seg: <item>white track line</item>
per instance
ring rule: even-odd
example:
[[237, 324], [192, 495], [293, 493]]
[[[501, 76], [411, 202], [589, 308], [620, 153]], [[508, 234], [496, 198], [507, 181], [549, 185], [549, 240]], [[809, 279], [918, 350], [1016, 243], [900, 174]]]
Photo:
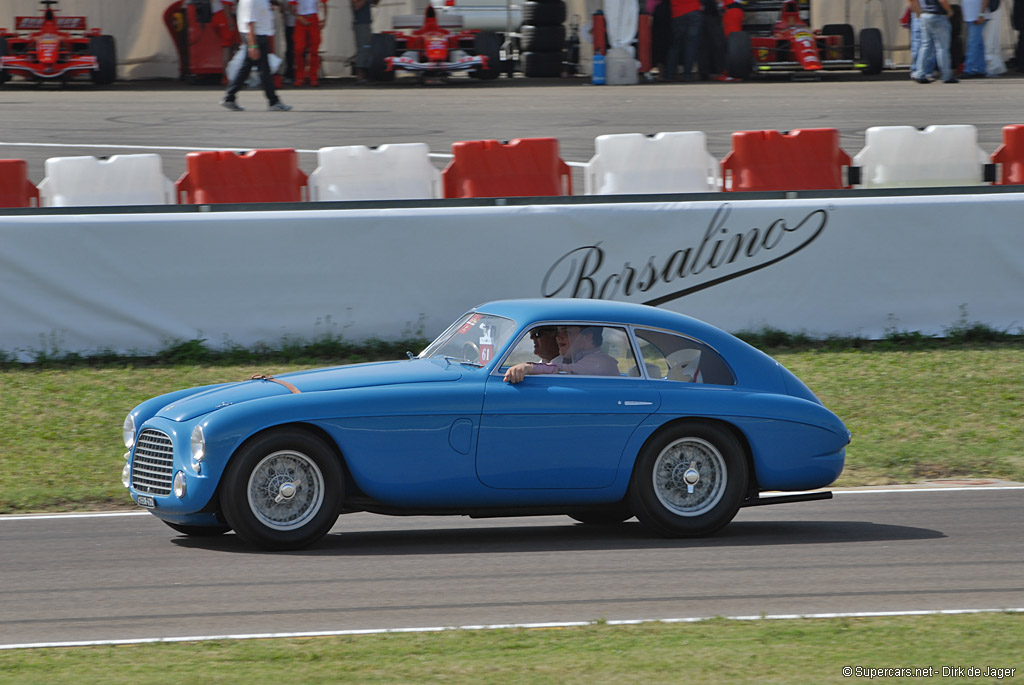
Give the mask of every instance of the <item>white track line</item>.
[[[515, 629], [544, 629], [581, 627], [598, 624], [593, 621], [572, 621], [566, 622], [446, 626], [403, 628], [269, 633], [206, 635], [154, 638], [135, 638], [112, 640], [50, 642], [15, 644], [0, 644], [0, 650], [108, 646], [159, 643], [174, 643], [225, 640], [286, 639], [353, 636], [381, 634], [418, 633]], [[958, 615], [988, 613], [1024, 613], [1024, 608], [1000, 608], [996, 609], [923, 610], [881, 612], [861, 612], [730, 616], [723, 618], [739, 621], [892, 617], [943, 615]], [[636, 625], [646, 623], [662, 623], [666, 624], [695, 623], [722, 617], [693, 617], [689, 618], [607, 620], [599, 623], [611, 626]]]

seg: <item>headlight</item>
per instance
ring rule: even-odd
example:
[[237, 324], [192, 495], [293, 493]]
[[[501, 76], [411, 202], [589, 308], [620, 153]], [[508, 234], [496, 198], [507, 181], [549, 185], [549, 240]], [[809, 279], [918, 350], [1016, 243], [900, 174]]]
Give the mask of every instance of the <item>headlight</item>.
[[136, 430], [135, 421], [132, 415], [130, 413], [124, 420], [122, 428], [124, 443], [129, 450], [133, 447], [136, 437]]
[[175, 473], [173, 480], [173, 491], [176, 497], [180, 499], [185, 497], [187, 491], [186, 478], [184, 473], [180, 471]]
[[205, 437], [203, 429], [201, 425], [196, 425], [192, 432], [190, 442], [192, 460], [192, 464], [197, 473], [201, 472], [201, 465], [205, 458]]
[[131, 483], [131, 465], [128, 463], [126, 463], [123, 468], [121, 477], [122, 483], [125, 488], [129, 488]]

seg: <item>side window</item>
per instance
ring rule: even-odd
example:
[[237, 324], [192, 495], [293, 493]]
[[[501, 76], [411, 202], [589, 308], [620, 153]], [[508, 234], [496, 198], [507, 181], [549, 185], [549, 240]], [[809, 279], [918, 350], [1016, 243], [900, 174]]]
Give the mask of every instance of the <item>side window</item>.
[[[637, 363], [627, 334], [624, 329], [615, 327], [592, 326], [583, 328], [576, 340], [585, 342], [585, 338], [589, 334], [594, 342], [599, 344], [594, 349], [593, 355], [606, 355], [615, 361], [616, 370], [619, 375], [629, 375], [632, 370], [636, 368]], [[577, 369], [576, 373], [580, 375], [608, 375], [601, 364], [588, 365], [586, 349], [581, 352], [576, 349], [581, 343], [573, 343], [573, 353], [574, 365]]]
[[556, 340], [556, 326], [551, 326], [536, 326], [523, 335], [510, 353], [502, 363], [503, 369], [524, 362], [544, 363], [549, 362], [559, 355]]
[[735, 385], [735, 378], [722, 357], [708, 346], [696, 340], [668, 332], [638, 329], [636, 334], [648, 373], [651, 379], [724, 385]]
[[522, 336], [503, 362], [503, 368], [525, 362], [543, 363], [555, 368], [557, 373], [575, 375], [620, 376], [638, 376], [636, 362], [626, 329], [619, 327], [569, 323], [564, 324], [536, 326]]

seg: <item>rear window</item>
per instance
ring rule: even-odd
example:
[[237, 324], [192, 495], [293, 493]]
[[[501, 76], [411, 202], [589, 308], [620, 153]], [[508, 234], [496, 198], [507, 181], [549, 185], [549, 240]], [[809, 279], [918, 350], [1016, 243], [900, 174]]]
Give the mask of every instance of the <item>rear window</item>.
[[723, 358], [709, 346], [694, 339], [665, 331], [636, 328], [635, 332], [648, 375], [655, 380], [724, 385], [735, 385], [735, 376]]

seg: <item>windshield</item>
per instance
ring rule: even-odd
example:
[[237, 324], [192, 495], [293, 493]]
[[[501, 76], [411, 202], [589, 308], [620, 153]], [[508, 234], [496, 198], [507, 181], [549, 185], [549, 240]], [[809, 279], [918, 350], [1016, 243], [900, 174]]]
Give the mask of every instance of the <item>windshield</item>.
[[502, 349], [516, 328], [515, 322], [509, 319], [475, 312], [466, 315], [450, 327], [420, 354], [420, 358], [441, 358], [483, 366], [492, 361], [496, 353]]

